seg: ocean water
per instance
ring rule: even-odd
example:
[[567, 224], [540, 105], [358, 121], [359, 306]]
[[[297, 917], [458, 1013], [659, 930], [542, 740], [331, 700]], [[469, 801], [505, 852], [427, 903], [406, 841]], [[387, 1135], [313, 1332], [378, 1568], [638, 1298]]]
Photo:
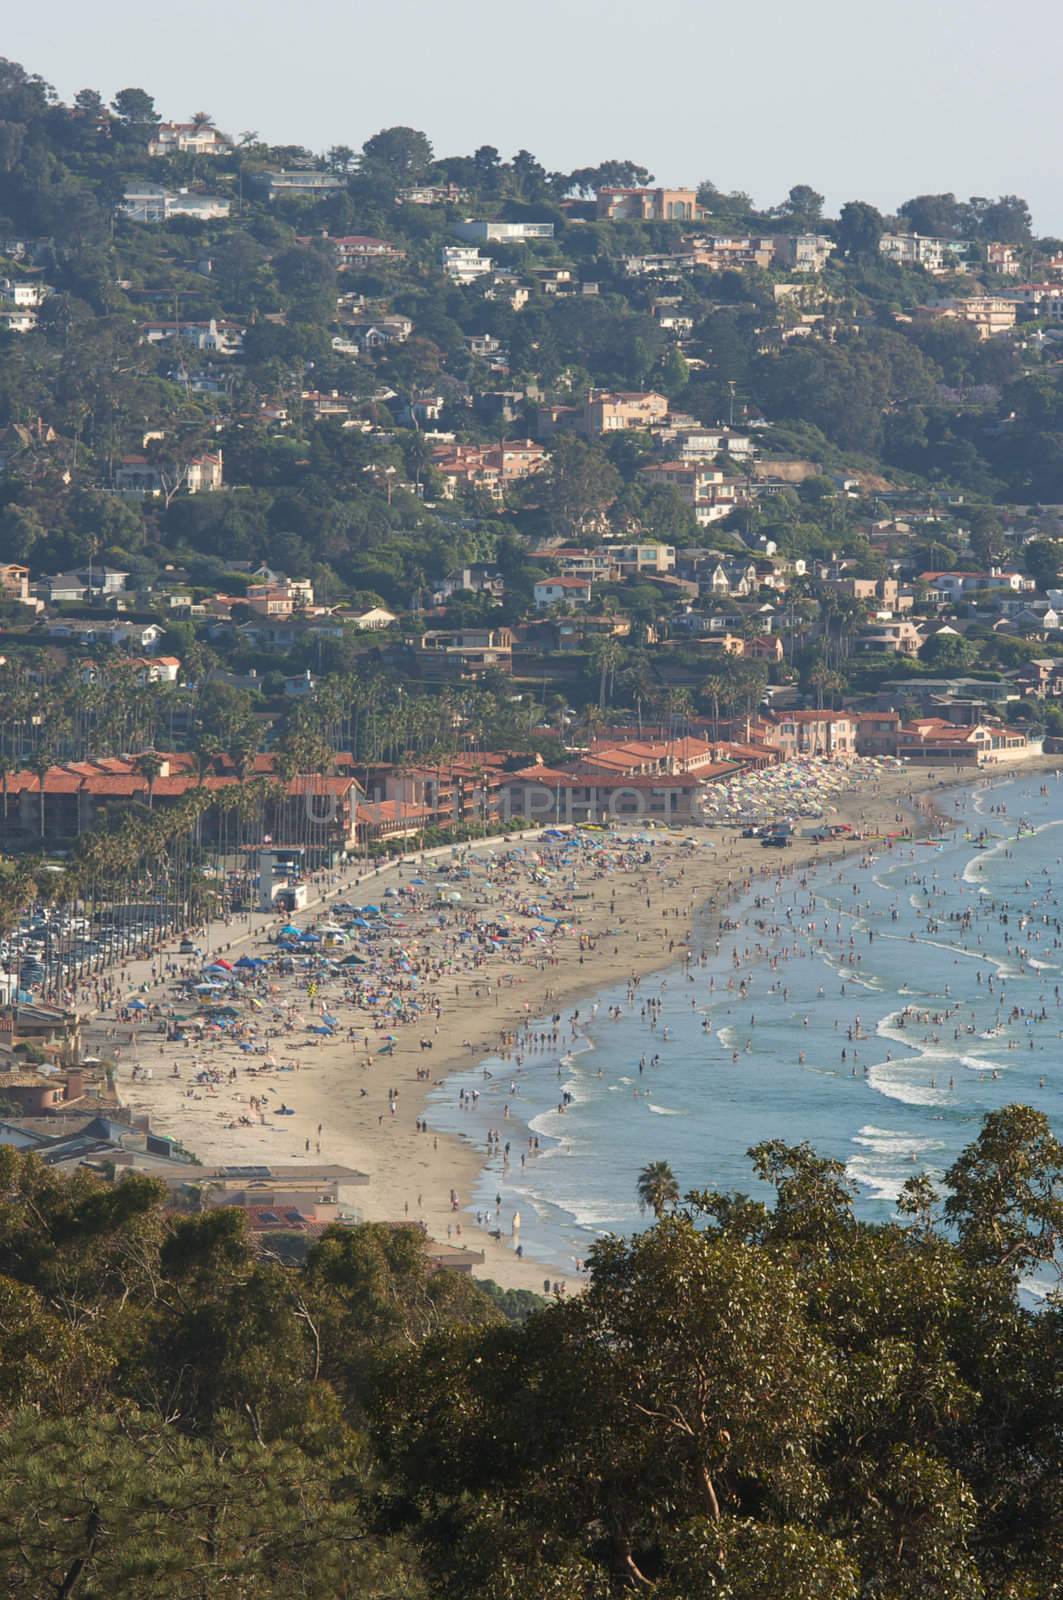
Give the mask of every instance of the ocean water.
[[[722, 910], [722, 931], [705, 915], [691, 943], [690, 959], [631, 988], [623, 981], [577, 1008], [562, 1008], [558, 1043], [526, 1043], [447, 1079], [429, 1106], [432, 1125], [465, 1137], [487, 1160], [467, 1213], [552, 1271], [574, 1272], [597, 1236], [645, 1227], [635, 1196], [636, 1174], [650, 1160], [668, 1160], [683, 1191], [696, 1186], [761, 1194], [744, 1152], [763, 1139], [805, 1140], [843, 1163], [857, 1187], [856, 1213], [870, 1220], [888, 1220], [904, 1180], [921, 1172], [939, 1179], [990, 1110], [1018, 1100], [1044, 1110], [1063, 1136], [1063, 884], [1063, 782], [1043, 774], [981, 781], [968, 789], [943, 791], [939, 804], [955, 824], [937, 844], [869, 845], [864, 855], [793, 871], [782, 856], [764, 864], [779, 872]], [[554, 1026], [546, 1017], [530, 1025], [533, 1034]]]

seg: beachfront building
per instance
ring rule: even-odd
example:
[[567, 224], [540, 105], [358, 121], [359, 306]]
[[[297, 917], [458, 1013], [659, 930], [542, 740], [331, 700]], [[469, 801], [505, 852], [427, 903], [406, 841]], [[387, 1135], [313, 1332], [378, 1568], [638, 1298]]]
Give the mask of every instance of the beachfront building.
[[639, 818], [687, 823], [701, 821], [703, 799], [707, 785], [735, 775], [745, 763], [721, 758], [708, 741], [689, 737], [679, 739], [596, 740], [580, 760], [553, 769], [539, 764], [500, 776], [503, 816], [577, 823]]
[[767, 715], [768, 740], [780, 749], [785, 760], [799, 756], [836, 756], [848, 758], [856, 753], [856, 722], [851, 712], [827, 710], [799, 710]]
[[[72, 839], [132, 806], [149, 804], [158, 812], [177, 805], [192, 793], [201, 791], [220, 798], [222, 791], [244, 782], [225, 755], [215, 758], [214, 770], [200, 775], [188, 753], [154, 753], [157, 770], [149, 780], [137, 757], [112, 757], [52, 766], [42, 775], [25, 769], [7, 776], [5, 804], [0, 812], [0, 839]], [[334, 776], [311, 773], [283, 779], [263, 795], [263, 832], [281, 841], [307, 831], [305, 823], [312, 821], [316, 848], [322, 859], [355, 846], [361, 785], [352, 774]], [[221, 808], [209, 805], [200, 819], [201, 838], [212, 841], [226, 830]], [[275, 763], [272, 755], [257, 756], [246, 778], [275, 777]]]
[[1017, 728], [983, 723], [962, 727], [939, 718], [920, 718], [904, 725], [899, 733], [897, 754], [905, 760], [922, 764], [980, 767], [1016, 762], [1041, 753], [1042, 739]]

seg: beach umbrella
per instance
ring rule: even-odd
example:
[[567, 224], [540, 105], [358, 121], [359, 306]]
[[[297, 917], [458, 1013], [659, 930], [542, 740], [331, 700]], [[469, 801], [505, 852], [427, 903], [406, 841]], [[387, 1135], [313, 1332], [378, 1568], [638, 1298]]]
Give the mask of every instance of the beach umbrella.
[[232, 970], [232, 964], [227, 960], [223, 958], [217, 958], [211, 965], [231, 971]]

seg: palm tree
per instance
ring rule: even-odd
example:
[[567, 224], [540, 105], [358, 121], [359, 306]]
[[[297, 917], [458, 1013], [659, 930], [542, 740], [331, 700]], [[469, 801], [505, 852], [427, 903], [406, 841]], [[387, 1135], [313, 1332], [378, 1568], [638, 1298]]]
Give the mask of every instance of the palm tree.
[[667, 1209], [675, 1205], [680, 1196], [679, 1185], [669, 1164], [664, 1160], [648, 1163], [639, 1174], [636, 1187], [640, 1211], [651, 1209], [658, 1220]]
[[712, 710], [714, 742], [719, 743], [719, 718], [721, 698], [726, 694], [728, 687], [727, 679], [719, 674], [710, 674], [704, 679], [701, 687], [703, 695], [709, 700]]
[[137, 774], [146, 780], [148, 788], [148, 809], [152, 810], [156, 782], [162, 771], [164, 763], [157, 753], [153, 751], [146, 751], [137, 756], [134, 764]]
[[10, 779], [16, 769], [12, 760], [0, 752], [0, 788], [2, 788], [3, 816], [3, 826], [6, 834], [8, 819], [8, 807], [10, 787]]
[[46, 804], [45, 783], [46, 777], [53, 764], [53, 752], [42, 745], [34, 754], [29, 763], [29, 768], [38, 779], [39, 789], [39, 815], [40, 837], [43, 841], [45, 835], [45, 812]]

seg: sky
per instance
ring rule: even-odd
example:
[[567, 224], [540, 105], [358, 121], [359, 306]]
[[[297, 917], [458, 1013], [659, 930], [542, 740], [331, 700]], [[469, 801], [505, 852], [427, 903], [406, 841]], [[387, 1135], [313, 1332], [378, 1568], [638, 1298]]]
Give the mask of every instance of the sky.
[[82, 87], [98, 88], [108, 100], [122, 86], [144, 87], [169, 119], [206, 109], [227, 133], [255, 130], [269, 142], [358, 147], [379, 128], [403, 123], [426, 131], [440, 156], [493, 143], [507, 158], [523, 146], [552, 170], [569, 170], [611, 158], [636, 160], [667, 185], [693, 186], [703, 180], [751, 193], [761, 206], [777, 202], [798, 182], [825, 193], [829, 212], [857, 197], [888, 211], [914, 193], [1023, 194], [1032, 207], [1036, 232], [1063, 236], [1063, 183], [1058, 62], [1063, 16], [1059, 0], [1024, 0], [1021, 35], [993, 0], [757, 0], [745, 6], [713, 0], [541, 0], [515, 5], [492, 0], [185, 0], [173, 10], [133, 0], [48, 0], [47, 4], [6, 7], [0, 51], [51, 81], [65, 100]]

